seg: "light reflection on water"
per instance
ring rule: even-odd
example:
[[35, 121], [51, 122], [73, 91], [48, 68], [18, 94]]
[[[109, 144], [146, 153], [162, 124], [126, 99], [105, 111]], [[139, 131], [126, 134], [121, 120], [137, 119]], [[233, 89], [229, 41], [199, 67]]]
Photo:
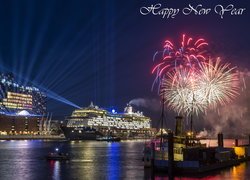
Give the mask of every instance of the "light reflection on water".
[[121, 159], [121, 155], [120, 148], [121, 144], [119, 143], [108, 143], [108, 148], [107, 152], [108, 156], [107, 161], [107, 178], [110, 179], [119, 179], [120, 175]]
[[58, 161], [49, 161], [50, 171], [51, 169], [53, 176], [51, 177], [55, 180], [59, 180], [60, 178], [60, 162]]
[[[169, 179], [166, 174], [155, 174], [148, 170], [144, 170], [142, 159], [142, 151], [145, 141], [128, 141], [112, 143], [92, 141], [62, 141], [58, 142], [31, 140], [33, 141], [0, 141], [0, 179], [8, 180], [17, 179], [15, 180], [24, 179], [30, 180], [37, 179], [52, 179], [56, 180], [65, 179], [127, 179], [144, 179], [149, 180], [153, 179], [157, 180], [164, 179]], [[190, 177], [180, 176], [174, 178], [178, 180], [203, 179], [207, 180], [210, 179], [233, 179], [240, 180], [250, 177], [250, 166], [248, 162], [233, 167], [211, 173], [208, 174]], [[55, 161], [48, 161], [44, 159], [47, 153], [54, 150], [57, 146], [62, 151], [70, 153], [72, 158], [70, 161], [63, 162]], [[226, 140], [223, 144], [232, 144], [235, 140]], [[218, 142], [210, 140], [210, 145]]]
[[188, 176], [180, 176], [180, 175], [173, 178], [169, 178], [166, 174], [162, 173], [152, 173], [149, 169], [145, 170], [145, 173], [144, 178], [147, 180], [173, 180], [171, 179], [178, 180], [248, 180], [250, 176], [250, 167], [249, 162], [245, 162], [233, 167], [220, 170], [214, 172], [210, 172], [205, 174], [198, 175], [200, 174], [195, 174], [195, 173]]

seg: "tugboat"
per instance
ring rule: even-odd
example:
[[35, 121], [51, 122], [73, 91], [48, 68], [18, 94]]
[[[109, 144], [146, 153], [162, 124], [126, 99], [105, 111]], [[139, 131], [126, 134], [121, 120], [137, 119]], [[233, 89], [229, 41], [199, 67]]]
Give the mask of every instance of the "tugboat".
[[60, 160], [58, 161], [63, 160], [69, 160], [70, 158], [69, 154], [67, 153], [63, 153], [59, 152], [59, 149], [57, 148], [56, 147], [55, 152], [50, 152], [46, 157], [47, 160]]
[[171, 131], [165, 134], [164, 135], [161, 129], [161, 135], [157, 138], [148, 143], [145, 144], [144, 151], [144, 167], [148, 168], [152, 167], [154, 171], [159, 171], [168, 172], [171, 176], [174, 173], [192, 174], [193, 173], [203, 173], [212, 171], [228, 167], [232, 167], [250, 159], [250, 145], [239, 146], [237, 145], [233, 147], [224, 147], [223, 142], [223, 134], [221, 133], [218, 134], [218, 147], [206, 147], [206, 144], [202, 144], [193, 132], [189, 132], [185, 135], [179, 131], [181, 128], [179, 122], [181, 122], [181, 118], [179, 115], [176, 119], [176, 129], [175, 133], [171, 132]]

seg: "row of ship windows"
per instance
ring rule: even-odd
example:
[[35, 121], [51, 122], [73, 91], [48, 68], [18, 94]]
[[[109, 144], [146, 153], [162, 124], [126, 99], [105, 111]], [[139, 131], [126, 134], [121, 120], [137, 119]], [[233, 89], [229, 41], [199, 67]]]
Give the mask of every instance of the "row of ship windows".
[[136, 123], [130, 124], [124, 124], [120, 123], [112, 124], [104, 123], [100, 123], [88, 122], [88, 126], [90, 124], [100, 125], [109, 126], [143, 126], [147, 124], [134, 124]]
[[[120, 120], [114, 119], [116, 120], [107, 120], [106, 122], [112, 123], [115, 122], [126, 122], [124, 123], [129, 122], [130, 123], [131, 122], [135, 122], [139, 123], [146, 122], [150, 122], [148, 121], [135, 120], [125, 119]], [[92, 119], [93, 122], [101, 122], [104, 120], [102, 119]]]
[[[140, 128], [150, 128], [150, 125], [148, 124], [137, 125], [133, 124], [129, 125], [124, 125], [120, 124], [114, 125], [100, 124], [92, 123], [88, 123], [88, 126], [97, 126], [110, 127], [114, 127], [123, 128], [121, 127], [128, 128], [133, 128], [131, 129]], [[69, 126], [78, 127], [79, 125], [83, 125], [81, 124], [69, 124]]]
[[[105, 117], [101, 116], [95, 116], [96, 119], [102, 119], [100, 120], [106, 119], [112, 121], [122, 120], [126, 119], [124, 120], [129, 120], [133, 121], [137, 119], [140, 121], [149, 121], [149, 118], [148, 118], [144, 117], [146, 118], [139, 117], [139, 120], [138, 117], [134, 117], [130, 116], [126, 118], [117, 117], [113, 116], [112, 117], [106, 116]], [[79, 113], [73, 113], [72, 117], [87, 117], [87, 113], [77, 114]], [[73, 118], [76, 119], [78, 118]]]
[[[108, 121], [110, 123], [119, 121], [117, 122], [135, 122], [142, 123], [140, 122], [148, 123], [151, 121], [147, 120], [138, 120], [140, 119], [136, 120], [124, 119], [118, 118], [120, 119], [116, 118], [118, 119], [109, 119], [105, 120]], [[103, 118], [97, 119], [99, 118], [93, 119], [86, 119], [84, 120], [79, 118], [79, 119], [70, 120], [70, 121], [74, 121], [85, 122], [90, 120], [96, 122], [100, 122], [104, 121]]]
[[[138, 125], [151, 124], [148, 122], [107, 122], [101, 121], [103, 122], [99, 121], [89, 121], [88, 120], [88, 124], [90, 123], [94, 124], [92, 123], [97, 124], [101, 124], [114, 125], [125, 124], [123, 125], [134, 124]], [[69, 123], [76, 124], [83, 124], [87, 123], [86, 121], [72, 121]]]
[[[127, 124], [129, 125], [121, 124], [111, 125], [105, 124], [101, 124], [102, 126], [109, 127], [109, 126], [112, 127], [126, 127], [137, 128], [135, 127], [140, 128], [147, 127], [150, 125], [144, 124]], [[100, 124], [92, 123], [88, 123], [89, 126], [97, 126]]]
[[[122, 125], [124, 126], [115, 126], [116, 128], [125, 129], [139, 129], [150, 128], [150, 126], [128, 126]], [[97, 126], [99, 125], [93, 124], [88, 124], [89, 127]], [[79, 127], [76, 125], [69, 125], [69, 127]], [[109, 127], [107, 126], [102, 126], [105, 127]]]

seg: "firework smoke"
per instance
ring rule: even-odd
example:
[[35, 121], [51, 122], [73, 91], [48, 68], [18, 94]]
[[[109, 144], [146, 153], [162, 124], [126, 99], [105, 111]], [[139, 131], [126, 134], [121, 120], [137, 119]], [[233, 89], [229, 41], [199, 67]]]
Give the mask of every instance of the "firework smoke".
[[132, 100], [129, 102], [129, 104], [134, 105], [138, 107], [143, 107], [149, 109], [153, 111], [159, 111], [160, 108], [161, 110], [160, 105], [160, 100], [158, 99], [153, 99], [141, 98], [137, 98]]
[[243, 92], [238, 96], [236, 100], [232, 101], [231, 103], [224, 106], [217, 107], [217, 111], [212, 110], [208, 110], [208, 111], [204, 117], [204, 121], [199, 125], [204, 127], [206, 127], [211, 130], [210, 131], [210, 136], [212, 136], [216, 137], [216, 135], [220, 132], [222, 132], [230, 137], [237, 137], [240, 135], [245, 138], [250, 132], [250, 78], [250, 72], [248, 71], [240, 71], [242, 72], [238, 72], [238, 73], [240, 77], [240, 84], [239, 86], [244, 88]]

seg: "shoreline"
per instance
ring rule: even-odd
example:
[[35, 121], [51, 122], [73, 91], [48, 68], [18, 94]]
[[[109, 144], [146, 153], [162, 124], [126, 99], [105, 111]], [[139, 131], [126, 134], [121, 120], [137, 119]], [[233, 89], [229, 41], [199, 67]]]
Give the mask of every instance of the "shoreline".
[[0, 140], [66, 140], [64, 136], [56, 135], [0, 135]]
[[[64, 136], [58, 135], [0, 135], [0, 140], [67, 140]], [[142, 137], [138, 138], [135, 137], [131, 138], [122, 138], [120, 139], [124, 141], [135, 140], [150, 140], [150, 138], [140, 138]], [[79, 140], [81, 141], [80, 138]], [[72, 141], [74, 141], [73, 139]], [[87, 141], [89, 141], [88, 139]], [[96, 141], [95, 139], [94, 141]]]

